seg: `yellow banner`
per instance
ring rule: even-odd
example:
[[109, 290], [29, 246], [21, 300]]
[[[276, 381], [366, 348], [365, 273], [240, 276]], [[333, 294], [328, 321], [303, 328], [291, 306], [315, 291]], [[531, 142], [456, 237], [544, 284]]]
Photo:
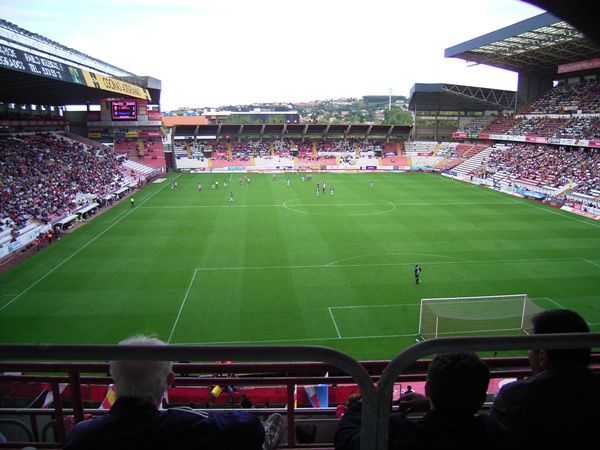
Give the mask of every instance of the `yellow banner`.
[[87, 86], [112, 92], [118, 93], [124, 96], [129, 97], [144, 99], [151, 101], [151, 97], [147, 89], [110, 77], [108, 77], [82, 69], [81, 71], [86, 82]]

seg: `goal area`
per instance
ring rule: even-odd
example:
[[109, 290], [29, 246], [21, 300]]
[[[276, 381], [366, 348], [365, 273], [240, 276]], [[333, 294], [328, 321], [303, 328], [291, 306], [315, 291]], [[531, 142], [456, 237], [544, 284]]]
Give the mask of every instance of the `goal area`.
[[422, 299], [420, 307], [419, 334], [423, 339], [456, 336], [511, 335], [526, 334], [532, 316], [544, 310], [529, 299], [526, 293], [516, 295], [507, 295], [472, 297], [436, 298]]

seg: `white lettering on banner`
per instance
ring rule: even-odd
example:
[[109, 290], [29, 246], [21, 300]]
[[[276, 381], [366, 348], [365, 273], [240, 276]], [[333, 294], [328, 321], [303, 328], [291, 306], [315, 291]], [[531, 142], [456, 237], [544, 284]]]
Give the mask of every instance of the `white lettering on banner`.
[[18, 58], [16, 52], [12, 48], [1, 45], [0, 46], [0, 54], [10, 58]]
[[47, 68], [51, 68], [59, 70], [64, 70], [63, 66], [61, 63], [54, 61], [42, 58], [41, 59], [41, 65], [47, 67]]
[[49, 69], [45, 67], [42, 67], [42, 73], [47, 76], [57, 78], [62, 79], [62, 74], [59, 72], [53, 69]]
[[20, 61], [12, 58], [8, 58], [4, 56], [0, 56], [0, 65], [10, 68], [15, 68], [20, 70], [25, 71], [26, 69], [25, 65]]
[[41, 75], [52, 78], [63, 79], [62, 71], [64, 70], [64, 66], [59, 62], [40, 57], [36, 55], [21, 51], [17, 51], [4, 45], [0, 45], [0, 66], [23, 71], [30, 72], [36, 75]]
[[28, 64], [31, 71], [32, 72], [36, 74], [40, 74], [41, 76], [41, 72], [35, 64], [29, 63]]
[[121, 92], [126, 94], [138, 96], [139, 97], [144, 95], [141, 89], [135, 86], [106, 77], [101, 77], [106, 87], [114, 91]]
[[36, 64], [40, 64], [40, 58], [32, 54], [27, 53], [23, 52], [24, 56], [27, 62]]

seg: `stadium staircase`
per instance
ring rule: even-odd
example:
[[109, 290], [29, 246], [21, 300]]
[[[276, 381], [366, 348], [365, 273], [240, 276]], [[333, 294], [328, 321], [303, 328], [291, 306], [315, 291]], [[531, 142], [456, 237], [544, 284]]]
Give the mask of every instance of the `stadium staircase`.
[[465, 161], [459, 164], [452, 169], [459, 176], [468, 176], [475, 173], [484, 165], [484, 161], [488, 158], [489, 154], [494, 150], [494, 148], [486, 145], [484, 149], [479, 151]]
[[151, 140], [135, 140], [137, 141], [117, 140], [114, 142], [113, 147], [116, 153], [126, 155], [128, 159], [156, 170], [166, 172], [166, 159], [165, 159], [163, 143], [160, 139], [153, 139]]

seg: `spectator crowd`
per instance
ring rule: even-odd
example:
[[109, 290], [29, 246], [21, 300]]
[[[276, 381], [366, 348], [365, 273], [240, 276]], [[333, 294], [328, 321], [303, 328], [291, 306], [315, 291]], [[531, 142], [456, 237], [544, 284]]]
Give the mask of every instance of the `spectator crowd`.
[[92, 146], [49, 133], [15, 136], [0, 136], [0, 212], [2, 223], [11, 226], [17, 230], [24, 227], [30, 220], [46, 224], [57, 218], [67, 214], [78, 207], [78, 196], [85, 194], [105, 196], [118, 187], [125, 180], [122, 162], [112, 151], [99, 146]]

